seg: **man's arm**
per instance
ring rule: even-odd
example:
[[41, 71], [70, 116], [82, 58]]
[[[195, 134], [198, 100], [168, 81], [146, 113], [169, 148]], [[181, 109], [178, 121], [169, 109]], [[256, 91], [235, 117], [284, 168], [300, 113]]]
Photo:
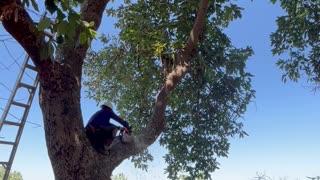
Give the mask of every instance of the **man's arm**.
[[128, 123], [129, 122], [124, 121], [123, 119], [118, 116], [112, 111], [112, 116], [110, 117], [119, 123], [126, 128], [129, 129], [130, 127]]

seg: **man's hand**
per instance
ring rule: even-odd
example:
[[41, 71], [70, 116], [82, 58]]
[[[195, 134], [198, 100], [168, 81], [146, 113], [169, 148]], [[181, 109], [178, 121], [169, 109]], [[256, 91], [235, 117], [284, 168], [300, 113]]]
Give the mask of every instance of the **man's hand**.
[[123, 127], [120, 128], [120, 133], [124, 135], [127, 134], [129, 134], [130, 135], [132, 131], [132, 127], [130, 126], [127, 127], [129, 128]]

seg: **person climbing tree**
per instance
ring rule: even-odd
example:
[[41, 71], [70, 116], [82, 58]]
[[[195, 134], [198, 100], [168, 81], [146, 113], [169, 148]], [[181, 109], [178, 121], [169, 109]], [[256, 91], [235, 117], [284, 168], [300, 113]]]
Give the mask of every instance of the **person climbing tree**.
[[[120, 129], [120, 131], [128, 131], [132, 130], [128, 123], [122, 119], [114, 113], [112, 104], [109, 102], [105, 102], [105, 103], [101, 105], [101, 109], [94, 114], [92, 116], [89, 120], [88, 123], [85, 128], [86, 129], [86, 133], [92, 145], [97, 151], [98, 152], [102, 154], [105, 154], [105, 146], [107, 146], [108, 147], [116, 136], [117, 131]], [[111, 118], [121, 124], [124, 128], [121, 128], [109, 122]]]

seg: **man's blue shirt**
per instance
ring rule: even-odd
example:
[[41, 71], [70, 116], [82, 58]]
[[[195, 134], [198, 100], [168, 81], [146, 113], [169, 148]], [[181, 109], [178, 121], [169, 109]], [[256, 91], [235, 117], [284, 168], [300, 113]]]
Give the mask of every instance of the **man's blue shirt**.
[[127, 122], [123, 120], [114, 113], [111, 109], [107, 108], [102, 108], [102, 109], [96, 112], [89, 120], [88, 124], [92, 125], [94, 128], [98, 128], [101, 126], [114, 126], [110, 121], [111, 117], [113, 119], [125, 127], [128, 128], [128, 124]]

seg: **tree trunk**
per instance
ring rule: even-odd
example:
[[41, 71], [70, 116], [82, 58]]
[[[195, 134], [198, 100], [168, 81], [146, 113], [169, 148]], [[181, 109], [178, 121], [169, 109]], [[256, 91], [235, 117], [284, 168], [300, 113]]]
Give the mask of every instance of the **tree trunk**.
[[115, 168], [125, 158], [121, 157], [115, 160], [110, 156], [100, 155], [92, 148], [85, 134], [80, 104], [81, 82], [81, 71], [82, 63], [70, 64], [68, 62], [82, 62], [83, 59], [65, 47], [63, 51], [58, 53], [57, 57], [64, 58], [70, 60], [63, 64], [56, 63], [62, 60], [57, 58], [56, 61], [46, 61], [42, 62], [39, 70], [40, 74], [40, 104], [43, 114], [43, 118], [48, 152], [53, 169], [56, 180], [74, 179], [81, 180], [94, 179], [99, 180], [110, 179], [112, 172]]

